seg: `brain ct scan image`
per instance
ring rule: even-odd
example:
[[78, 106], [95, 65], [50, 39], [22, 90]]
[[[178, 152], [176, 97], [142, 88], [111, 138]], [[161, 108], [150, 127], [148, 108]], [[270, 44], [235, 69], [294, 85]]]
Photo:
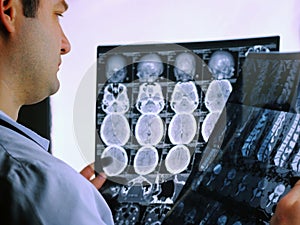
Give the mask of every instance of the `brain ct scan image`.
[[232, 86], [228, 80], [213, 80], [208, 87], [205, 98], [205, 105], [211, 113], [212, 112], [218, 112], [222, 111], [232, 90]]
[[[130, 128], [127, 120], [125, 116], [121, 114], [108, 114], [104, 119], [101, 127], [100, 134], [103, 140], [106, 145], [117, 145], [121, 146], [125, 145], [130, 137]], [[121, 127], [122, 129], [119, 128]]]
[[101, 156], [102, 159], [105, 159], [110, 161], [109, 165], [103, 167], [105, 173], [109, 176], [115, 176], [121, 173], [126, 168], [128, 160], [128, 157], [125, 150], [121, 147], [116, 145], [112, 145], [104, 149], [104, 150]]
[[185, 170], [189, 164], [190, 160], [190, 153], [188, 148], [184, 145], [177, 145], [170, 150], [167, 156], [165, 161], [166, 167], [169, 172], [173, 174], [177, 174]]
[[[291, 115], [274, 113], [269, 111], [261, 112], [257, 107], [261, 106], [258, 100], [269, 99], [274, 94], [268, 93], [265, 98], [247, 96], [249, 91], [240, 78], [249, 85], [256, 81], [255, 93], [263, 93], [258, 82], [265, 81], [260, 76], [257, 81], [248, 78], [252, 70], [243, 68], [247, 57], [256, 52], [279, 51], [279, 36], [244, 39], [204, 42], [144, 44], [117, 46], [98, 46], [97, 51], [96, 110], [95, 169], [97, 173], [104, 172], [108, 178], [101, 191], [113, 213], [115, 224], [146, 225], [189, 224], [254, 224], [255, 218], [248, 218], [244, 212], [259, 206], [267, 215], [276, 203], [291, 187], [287, 184], [273, 179], [271, 175], [260, 171], [256, 164], [250, 166], [250, 162], [260, 164], [268, 162], [268, 157], [274, 157], [272, 163], [278, 167], [288, 165], [296, 171], [300, 171], [297, 161], [300, 157], [300, 153], [295, 153], [291, 150], [292, 142], [287, 136], [288, 145], [281, 144], [283, 150], [267, 151], [278, 138], [272, 130], [266, 127], [272, 124], [273, 130], [297, 134], [298, 125], [297, 118]], [[254, 99], [258, 101], [253, 108], [235, 106], [237, 104], [246, 105]], [[299, 111], [298, 96], [291, 99], [295, 106], [295, 111]], [[287, 83], [285, 93], [297, 93]], [[283, 121], [290, 121], [290, 126], [280, 127]], [[260, 144], [262, 148], [255, 151], [255, 146]], [[245, 206], [245, 210], [240, 207], [241, 201]], [[272, 83], [274, 92], [277, 87]], [[287, 101], [282, 98], [278, 102]], [[235, 206], [229, 208], [230, 203]]]
[[104, 94], [102, 102], [102, 108], [104, 112], [108, 114], [115, 113], [121, 113], [123, 114], [127, 112], [129, 108], [130, 104], [129, 99], [127, 93], [127, 89], [125, 85], [121, 84], [116, 84], [118, 85], [112, 84], [110, 84], [104, 88]]
[[193, 139], [196, 134], [197, 130], [197, 123], [195, 117], [191, 114], [176, 114], [172, 119], [169, 126], [168, 135], [172, 144], [189, 144]]
[[145, 146], [138, 150], [138, 151], [134, 159], [134, 168], [136, 173], [141, 175], [145, 175], [150, 173], [154, 171], [158, 163], [159, 158], [157, 150], [152, 146]]
[[199, 103], [199, 97], [197, 89], [195, 83], [191, 81], [186, 81], [188, 82], [181, 82], [176, 84], [174, 88], [174, 90], [172, 94], [170, 104], [171, 102], [171, 108], [177, 113], [191, 113], [198, 107]]
[[164, 134], [164, 126], [162, 120], [159, 116], [150, 114], [146, 114], [139, 117], [136, 126], [135, 134], [138, 142], [142, 145], [157, 145], [161, 140]]
[[207, 142], [213, 130], [216, 123], [220, 116], [221, 112], [217, 111], [219, 112], [209, 112], [206, 116], [203, 122], [201, 129], [201, 133], [203, 137], [204, 141], [206, 141]]
[[146, 83], [140, 84], [138, 96], [136, 104], [136, 108], [143, 114], [157, 114], [161, 112], [165, 106], [164, 99], [161, 87], [158, 83], [150, 83], [152, 84]]

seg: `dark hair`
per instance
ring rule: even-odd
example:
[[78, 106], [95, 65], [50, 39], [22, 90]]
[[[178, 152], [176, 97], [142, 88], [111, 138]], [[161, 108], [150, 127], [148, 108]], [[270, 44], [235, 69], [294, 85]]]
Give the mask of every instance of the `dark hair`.
[[38, 9], [40, 0], [22, 0], [23, 8], [23, 10], [24, 16], [33, 18], [34, 17], [36, 16]]

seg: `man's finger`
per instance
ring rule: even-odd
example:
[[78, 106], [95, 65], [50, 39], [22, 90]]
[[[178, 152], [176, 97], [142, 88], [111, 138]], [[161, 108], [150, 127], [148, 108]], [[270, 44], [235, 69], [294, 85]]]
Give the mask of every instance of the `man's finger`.
[[106, 180], [106, 175], [103, 173], [98, 174], [95, 178], [94, 177], [91, 181], [91, 183], [98, 189], [100, 189], [102, 187]]
[[90, 180], [91, 177], [95, 174], [94, 172], [94, 168], [93, 164], [91, 164], [89, 165], [84, 168], [83, 169], [83, 170], [79, 173], [87, 179]]

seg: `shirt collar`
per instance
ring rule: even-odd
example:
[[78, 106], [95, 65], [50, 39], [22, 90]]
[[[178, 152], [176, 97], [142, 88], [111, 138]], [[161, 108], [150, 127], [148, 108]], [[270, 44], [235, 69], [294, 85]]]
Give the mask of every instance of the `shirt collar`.
[[9, 123], [10, 124], [23, 132], [27, 135], [33, 140], [37, 143], [46, 151], [48, 151], [49, 147], [49, 140], [46, 139], [42, 137], [33, 131], [24, 126], [19, 123], [18, 123], [12, 119], [2, 111], [0, 109], [0, 119], [1, 119]]

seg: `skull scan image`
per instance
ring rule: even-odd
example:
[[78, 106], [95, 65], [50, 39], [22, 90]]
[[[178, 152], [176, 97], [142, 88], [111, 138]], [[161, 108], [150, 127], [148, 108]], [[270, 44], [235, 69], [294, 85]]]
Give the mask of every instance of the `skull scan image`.
[[192, 113], [198, 106], [199, 102], [199, 98], [196, 86], [194, 82], [193, 81], [189, 81], [187, 82], [180, 82], [176, 84], [172, 93], [170, 102], [171, 106], [172, 109], [177, 113]]
[[125, 57], [124, 57], [120, 55], [114, 55], [110, 57], [109, 57], [106, 63], [106, 78], [107, 78], [109, 82], [116, 83], [118, 83], [123, 82], [127, 74], [127, 68], [126, 70], [127, 63]]
[[128, 161], [128, 157], [125, 150], [121, 147], [116, 145], [111, 145], [104, 149], [103, 153], [102, 151], [101, 159], [107, 159], [108, 157], [109, 161], [111, 161], [108, 165], [104, 165], [103, 168], [103, 170], [107, 176], [116, 176], [123, 172], [127, 165]]
[[181, 53], [176, 57], [174, 65], [175, 66], [174, 71], [175, 76], [177, 81], [185, 82], [193, 80], [195, 75], [196, 69], [196, 61], [194, 56], [190, 53]]
[[164, 125], [162, 119], [157, 115], [149, 114], [145, 114], [141, 116], [140, 116], [137, 122], [135, 130], [135, 135], [137, 140], [140, 145], [157, 145], [161, 140], [163, 136], [164, 132]]
[[195, 117], [191, 114], [175, 114], [175, 115], [171, 120], [170, 125], [169, 123], [168, 135], [172, 144], [188, 144], [192, 141], [196, 134], [197, 130], [197, 123]]
[[163, 72], [163, 70], [164, 70], [162, 61], [158, 54], [150, 53], [141, 58], [138, 63], [137, 70], [137, 75], [139, 78], [140, 82], [145, 82], [150, 83], [155, 82], [158, 78]]
[[231, 78], [234, 74], [235, 69], [234, 68], [235, 64], [234, 59], [231, 53], [227, 52], [229, 51], [217, 50], [219, 51], [216, 51], [212, 54], [210, 59], [208, 63], [208, 66], [211, 72], [214, 79], [227, 79]]
[[136, 108], [143, 114], [157, 114], [161, 112], [165, 106], [164, 99], [161, 87], [158, 83], [144, 83], [140, 85], [139, 90], [138, 96], [136, 104]]
[[172, 174], [177, 174], [183, 172], [188, 166], [190, 162], [191, 155], [189, 149], [184, 145], [177, 145], [170, 149], [170, 150], [167, 155], [165, 161], [166, 170]]
[[115, 145], [122, 146], [126, 144], [130, 137], [130, 128], [128, 122], [126, 118], [123, 114], [108, 114], [104, 119], [101, 126], [100, 131], [100, 136], [105, 144], [108, 145]]
[[114, 113], [121, 113], [123, 114], [127, 112], [129, 108], [129, 100], [126, 86], [122, 84], [118, 84], [112, 83], [106, 86], [104, 90], [104, 93], [101, 106], [102, 106], [103, 111], [107, 113], [107, 114]]
[[134, 158], [134, 168], [136, 173], [141, 175], [145, 175], [150, 173], [154, 171], [158, 163], [159, 158], [158, 153], [156, 148], [152, 146], [144, 146], [137, 151], [137, 153]]

